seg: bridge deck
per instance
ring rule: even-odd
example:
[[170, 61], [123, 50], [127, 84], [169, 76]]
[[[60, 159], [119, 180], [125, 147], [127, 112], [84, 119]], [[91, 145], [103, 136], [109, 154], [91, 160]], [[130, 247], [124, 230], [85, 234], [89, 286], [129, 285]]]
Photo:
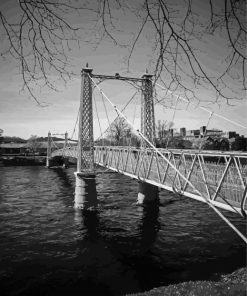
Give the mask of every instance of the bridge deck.
[[[246, 195], [247, 173], [247, 153], [239, 153], [214, 151], [203, 151], [201, 152], [189, 150], [172, 150], [158, 149], [167, 160], [163, 158], [156, 152], [151, 149], [139, 149], [132, 147], [104, 146], [106, 147], [95, 146], [95, 163], [97, 164], [128, 176], [157, 186], [198, 200], [204, 202], [208, 200], [218, 207], [228, 210], [247, 213]], [[62, 149], [53, 152], [52, 156], [59, 155], [66, 157], [70, 157], [77, 158], [77, 147]], [[171, 166], [175, 166], [180, 173], [179, 173]]]

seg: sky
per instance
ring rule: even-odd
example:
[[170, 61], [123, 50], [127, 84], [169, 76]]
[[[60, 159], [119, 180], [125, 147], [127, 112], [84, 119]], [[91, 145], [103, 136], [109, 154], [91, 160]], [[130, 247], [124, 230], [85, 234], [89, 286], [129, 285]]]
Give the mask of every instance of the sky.
[[[46, 136], [49, 131], [53, 133], [63, 133], [67, 132], [72, 135], [76, 120], [79, 106], [81, 81], [80, 74], [81, 69], [88, 63], [93, 69], [93, 73], [111, 75], [118, 73], [125, 76], [136, 77], [141, 77], [150, 64], [150, 52], [151, 46], [144, 36], [137, 45], [130, 66], [130, 71], [126, 73], [126, 65], [124, 61], [126, 56], [126, 48], [119, 48], [108, 40], [103, 40], [96, 49], [88, 40], [88, 25], [93, 17], [88, 13], [81, 18], [72, 18], [75, 16], [68, 16], [69, 20], [85, 27], [81, 48], [74, 47], [70, 53], [71, 63], [75, 77], [65, 85], [57, 81], [58, 92], [43, 90], [39, 93], [40, 102], [44, 103], [44, 107], [39, 107], [27, 92], [21, 92], [22, 81], [17, 61], [10, 57], [0, 57], [0, 128], [4, 130], [3, 135], [22, 137], [26, 139], [33, 135]], [[155, 104], [155, 120], [174, 121], [174, 128], [186, 127], [188, 129], [197, 129], [203, 125], [207, 125], [209, 113], [202, 110], [197, 106], [184, 104], [183, 100], [179, 100], [175, 112], [176, 96], [172, 97], [157, 89], [159, 97], [165, 98], [167, 103], [165, 107], [159, 104]], [[121, 110], [137, 89], [124, 82], [110, 81], [101, 82], [99, 86], [104, 92]], [[201, 103], [200, 105], [208, 108], [214, 112], [240, 124], [246, 127], [246, 113], [247, 109], [246, 98], [232, 102], [234, 106]], [[202, 62], [214, 72], [218, 70], [216, 62], [224, 49], [214, 40], [210, 40], [205, 48], [206, 54]], [[95, 89], [94, 94], [101, 126], [99, 125], [96, 112], [94, 107], [94, 131], [95, 137], [100, 136], [100, 129], [104, 130], [107, 126], [107, 118], [102, 101], [101, 95]], [[210, 121], [208, 128], [217, 128], [226, 131], [234, 131], [247, 136], [247, 130], [217, 117], [213, 116]], [[120, 14], [118, 22], [124, 29], [116, 36], [121, 40], [125, 41], [134, 36], [126, 34], [138, 25], [132, 15], [124, 15], [122, 19]], [[140, 96], [138, 94], [126, 110], [125, 114], [134, 125], [139, 129], [140, 121]], [[10, 19], [14, 19], [19, 12], [16, 6], [16, 1], [0, 1], [0, 8]], [[204, 89], [199, 89], [201, 99], [209, 98], [213, 100], [213, 94]], [[116, 114], [107, 103], [108, 116], [111, 120], [115, 118]], [[7, 42], [0, 24], [0, 40], [3, 45]], [[148, 35], [151, 31], [147, 30], [144, 34]]]

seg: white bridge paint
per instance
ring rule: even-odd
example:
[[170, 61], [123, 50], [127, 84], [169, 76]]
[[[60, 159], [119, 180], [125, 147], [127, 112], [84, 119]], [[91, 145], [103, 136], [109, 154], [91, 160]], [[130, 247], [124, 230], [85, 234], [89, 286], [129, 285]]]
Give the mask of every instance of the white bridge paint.
[[[247, 153], [239, 152], [201, 151], [201, 152], [190, 150], [180, 150], [176, 149], [172, 150], [158, 149], [162, 153], [179, 169], [179, 161], [185, 166], [180, 169], [185, 171], [184, 176], [195, 185], [205, 186], [202, 196], [194, 193], [187, 189], [188, 185], [180, 179], [176, 172], [158, 156], [156, 152], [151, 149], [140, 149], [133, 147], [104, 146], [95, 146], [95, 164], [108, 168], [113, 171], [123, 174], [127, 176], [156, 186], [173, 192], [180, 193], [186, 196], [205, 203], [209, 201], [213, 205], [226, 210], [234, 212], [247, 214], [246, 201], [246, 194], [247, 172], [246, 166], [240, 163], [247, 160]], [[51, 157], [57, 156], [77, 158], [77, 147], [66, 148], [57, 150], [51, 153]], [[232, 190], [232, 194], [236, 194], [238, 199], [238, 203], [228, 196], [225, 203], [219, 194], [224, 185], [228, 185], [230, 189], [224, 189], [227, 194]], [[225, 164], [217, 165], [208, 163], [204, 160], [211, 157], [221, 157], [225, 160]], [[222, 174], [215, 184], [210, 184], [209, 176], [211, 179], [215, 176], [209, 172], [212, 168], [217, 170], [216, 175]], [[233, 176], [233, 182], [228, 183], [224, 183], [224, 179], [228, 179]], [[198, 182], [198, 179], [197, 174], [202, 174]], [[197, 180], [190, 180], [191, 176], [197, 179]], [[187, 166], [191, 169], [187, 171]], [[169, 174], [165, 174], [170, 170]], [[197, 167], [195, 170], [195, 163]], [[156, 172], [154, 169], [156, 165]]]

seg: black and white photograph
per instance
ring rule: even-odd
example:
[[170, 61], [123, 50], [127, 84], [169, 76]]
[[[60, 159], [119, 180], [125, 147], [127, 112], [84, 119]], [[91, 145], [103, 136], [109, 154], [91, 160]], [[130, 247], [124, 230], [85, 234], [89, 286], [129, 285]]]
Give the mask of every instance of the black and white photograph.
[[4, 296], [196, 296], [247, 296], [247, 4], [246, 0], [0, 0], [0, 294]]

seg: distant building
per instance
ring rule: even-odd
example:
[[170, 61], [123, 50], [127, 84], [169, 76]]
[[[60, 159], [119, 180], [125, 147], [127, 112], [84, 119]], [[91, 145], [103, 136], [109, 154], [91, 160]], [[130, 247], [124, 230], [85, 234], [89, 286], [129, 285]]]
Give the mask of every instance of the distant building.
[[200, 130], [198, 129], [196, 130], [186, 130], [186, 139], [195, 138], [200, 138]]
[[224, 136], [229, 139], [239, 137], [239, 134], [236, 133], [236, 131], [229, 131], [227, 132], [226, 133], [225, 131]]
[[222, 135], [223, 134], [222, 130], [214, 129], [210, 130], [206, 129], [206, 126], [201, 126], [200, 129], [192, 130], [186, 130], [185, 128], [181, 128], [180, 131], [180, 135], [184, 137], [189, 140], [191, 140], [197, 138], [201, 138], [210, 136], [213, 137], [218, 137]]
[[0, 154], [3, 155], [5, 154], [10, 155], [15, 155], [24, 154], [26, 149], [26, 143], [1, 143], [0, 146]]
[[[48, 143], [46, 142], [37, 142], [35, 146], [35, 147], [30, 143], [0, 143], [0, 155], [30, 155], [35, 153], [37, 155], [46, 155], [47, 151], [47, 147]], [[64, 141], [56, 141], [56, 147], [53, 143], [52, 145], [52, 149], [60, 149], [64, 147]]]
[[205, 134], [206, 130], [206, 126], [201, 126], [200, 129], [200, 135], [203, 136]]
[[[211, 150], [217, 150], [226, 151], [230, 150], [237, 151], [247, 151], [247, 138], [243, 136], [239, 136], [239, 135], [236, 131], [232, 131], [224, 132], [222, 130], [214, 128], [208, 130], [206, 126], [202, 126], [198, 129], [188, 130], [184, 127], [180, 128], [179, 132], [173, 129], [167, 130], [163, 130], [157, 133], [160, 141], [161, 141], [169, 137], [172, 138], [180, 138], [185, 141], [190, 142], [193, 148], [197, 149], [202, 146], [202, 149]], [[191, 145], [185, 145], [189, 147]], [[170, 143], [172, 143], [170, 138]]]
[[187, 128], [183, 127], [181, 128], [180, 129], [180, 136], [185, 137], [186, 135], [186, 129]]
[[169, 136], [173, 137], [174, 135], [174, 129], [169, 129]]
[[218, 137], [223, 135], [223, 131], [221, 130], [215, 129], [211, 129], [213, 130], [206, 130], [206, 131], [205, 135], [208, 136], [213, 136]]

